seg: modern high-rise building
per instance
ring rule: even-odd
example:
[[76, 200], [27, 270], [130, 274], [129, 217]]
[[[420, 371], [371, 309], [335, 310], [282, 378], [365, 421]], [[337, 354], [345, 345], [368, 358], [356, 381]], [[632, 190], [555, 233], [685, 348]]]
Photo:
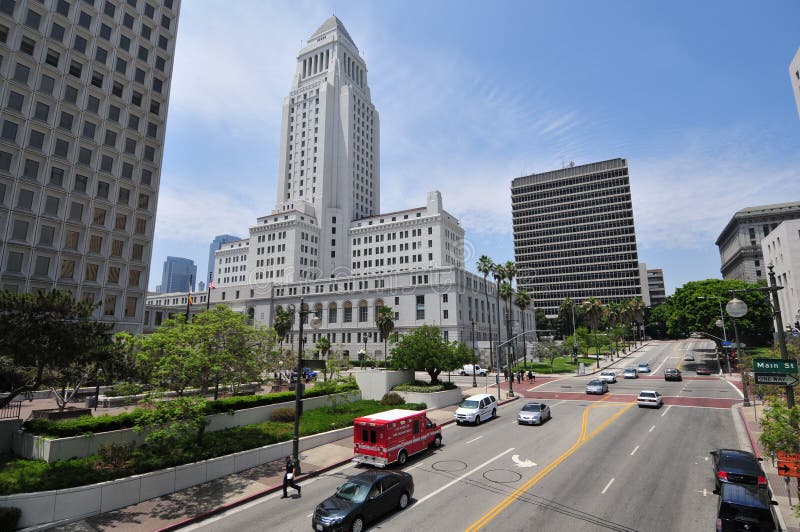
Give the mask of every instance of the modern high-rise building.
[[789, 73], [795, 99], [799, 116], [800, 114], [800, 48], [799, 48], [790, 64], [789, 69]]
[[221, 248], [222, 244], [242, 240], [242, 238], [237, 236], [225, 234], [223, 235], [217, 235], [213, 240], [209, 247], [209, 252], [207, 265], [204, 278], [206, 282], [210, 282], [214, 280], [214, 263], [215, 253]]
[[180, 0], [74, 1], [1, 0], [0, 5], [0, 288], [22, 291], [57, 289], [69, 290], [79, 299], [100, 303], [98, 317], [115, 323], [118, 329], [141, 330], [148, 282]]
[[193, 260], [179, 257], [168, 256], [165, 261], [163, 267], [161, 287], [161, 292], [165, 293], [176, 292], [183, 292], [194, 291], [197, 278], [197, 268]]
[[800, 219], [800, 202], [791, 202], [786, 203], [749, 207], [737, 211], [725, 227], [715, 242], [719, 249], [721, 264], [721, 274], [724, 279], [738, 279], [749, 283], [753, 283], [766, 278], [766, 269], [761, 244], [762, 239], [768, 235], [783, 221]]
[[650, 297], [650, 305], [653, 306], [664, 303], [666, 299], [665, 284], [662, 269], [649, 269], [646, 271], [647, 275], [647, 281]]
[[562, 169], [513, 179], [511, 190], [516, 264], [519, 269], [518, 285], [531, 293], [535, 308], [543, 308], [548, 317], [556, 317], [560, 303], [567, 297], [578, 303], [593, 295], [604, 304], [642, 296], [642, 280], [640, 275], [627, 160], [619, 158], [606, 161], [577, 166], [572, 165]]

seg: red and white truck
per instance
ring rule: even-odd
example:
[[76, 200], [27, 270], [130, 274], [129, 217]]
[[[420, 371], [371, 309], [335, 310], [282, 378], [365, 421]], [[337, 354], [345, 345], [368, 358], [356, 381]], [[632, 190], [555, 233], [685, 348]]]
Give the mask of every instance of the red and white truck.
[[396, 461], [401, 465], [405, 464], [408, 457], [432, 447], [439, 447], [442, 441], [441, 428], [428, 419], [425, 412], [400, 409], [395, 409], [354, 419], [354, 461], [379, 467], [384, 467]]

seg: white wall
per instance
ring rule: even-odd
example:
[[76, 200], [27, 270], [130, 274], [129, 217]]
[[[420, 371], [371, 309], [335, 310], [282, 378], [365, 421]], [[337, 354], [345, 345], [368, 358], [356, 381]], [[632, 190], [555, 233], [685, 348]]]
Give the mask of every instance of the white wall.
[[414, 381], [414, 372], [411, 370], [387, 371], [376, 369], [372, 370], [360, 371], [351, 373], [355, 378], [361, 392], [362, 399], [380, 400], [395, 385]]

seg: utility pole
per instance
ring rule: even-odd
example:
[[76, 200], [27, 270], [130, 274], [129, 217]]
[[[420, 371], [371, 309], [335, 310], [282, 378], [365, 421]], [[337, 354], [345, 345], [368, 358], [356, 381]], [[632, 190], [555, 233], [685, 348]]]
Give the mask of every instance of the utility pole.
[[[778, 337], [778, 341], [782, 360], [789, 360], [788, 352], [786, 347], [785, 336], [779, 300], [777, 291], [783, 287], [777, 287], [776, 277], [773, 271], [774, 267], [773, 263], [768, 265], [770, 284], [770, 291], [772, 296], [773, 304], [773, 315], [775, 323], [775, 329]], [[795, 404], [794, 391], [792, 386], [786, 386], [785, 391], [787, 399], [787, 407], [792, 408]]]
[[473, 364], [473, 388], [477, 388], [476, 374], [475, 365], [476, 365], [475, 342], [475, 324], [474, 320], [471, 320], [472, 334], [472, 342]]

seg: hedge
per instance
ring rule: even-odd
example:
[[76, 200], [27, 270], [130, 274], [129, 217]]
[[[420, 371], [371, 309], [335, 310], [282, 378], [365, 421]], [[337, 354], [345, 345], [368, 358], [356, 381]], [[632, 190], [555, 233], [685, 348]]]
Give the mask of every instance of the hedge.
[[[83, 416], [77, 418], [58, 421], [52, 421], [44, 419], [34, 419], [24, 422], [23, 426], [26, 432], [37, 435], [55, 438], [59, 438], [131, 428], [135, 426], [139, 416], [139, 409], [115, 415]], [[292, 401], [296, 398], [294, 392], [276, 392], [270, 394], [224, 398], [206, 402], [206, 411], [209, 415], [273, 404]], [[353, 381], [332, 386], [317, 385], [306, 393], [303, 397], [316, 397], [336, 393], [341, 393], [359, 390], [357, 385]]]
[[398, 391], [424, 393], [433, 393], [458, 388], [453, 382], [443, 382], [433, 385], [430, 384], [423, 381], [413, 381], [415, 382], [401, 384], [394, 386], [391, 390]]

